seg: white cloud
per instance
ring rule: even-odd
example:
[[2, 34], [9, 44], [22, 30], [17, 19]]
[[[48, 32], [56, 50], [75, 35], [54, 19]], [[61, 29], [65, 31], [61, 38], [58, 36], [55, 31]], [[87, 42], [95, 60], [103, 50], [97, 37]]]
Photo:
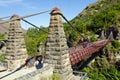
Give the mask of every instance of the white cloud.
[[21, 3], [23, 1], [21, 0], [0, 0], [0, 6], [7, 6], [11, 4]]
[[0, 6], [3, 7], [8, 7], [8, 6], [16, 4], [26, 8], [29, 9], [37, 9], [37, 7], [33, 6], [28, 3], [23, 2], [23, 0], [0, 0]]

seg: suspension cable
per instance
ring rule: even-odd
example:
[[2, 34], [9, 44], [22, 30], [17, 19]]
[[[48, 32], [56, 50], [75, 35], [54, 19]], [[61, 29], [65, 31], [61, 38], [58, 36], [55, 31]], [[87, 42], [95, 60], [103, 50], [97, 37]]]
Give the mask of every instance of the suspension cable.
[[11, 17], [12, 16], [8, 16], [4, 17], [1, 17], [0, 19], [3, 19]]
[[46, 33], [48, 33], [48, 32], [38, 27], [30, 22], [26, 21], [28, 20], [22, 19], [23, 21], [27, 23], [40, 30]]
[[17, 18], [11, 19], [5, 21], [1, 21], [0, 24], [6, 23], [12, 21], [25, 18], [37, 15], [41, 14], [52, 11], [53, 10], [49, 10], [41, 12], [40, 12], [33, 14], [28, 15]]
[[60, 14], [63, 18], [71, 27], [75, 32], [76, 30], [78, 34], [83, 38], [86, 38], [82, 35], [81, 34], [70, 22], [69, 22], [63, 14]]

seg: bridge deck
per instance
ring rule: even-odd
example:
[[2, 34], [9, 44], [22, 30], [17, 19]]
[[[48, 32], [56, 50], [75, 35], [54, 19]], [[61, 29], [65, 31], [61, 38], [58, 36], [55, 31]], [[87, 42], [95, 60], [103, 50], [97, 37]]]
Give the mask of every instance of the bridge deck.
[[[15, 71], [4, 71], [4, 72], [0, 72], [0, 79], [2, 79], [2, 80], [14, 80], [15, 78], [17, 78], [33, 71], [37, 70], [33, 67], [28, 69], [22, 69], [14, 73], [11, 73]], [[9, 73], [10, 75], [8, 75]], [[6, 77], [4, 77], [5, 75]], [[8, 76], [7, 75], [8, 75]]]
[[105, 46], [109, 43], [109, 40], [102, 40], [100, 41], [95, 42], [91, 43], [88, 43], [86, 42], [76, 46], [69, 48], [69, 53], [71, 64], [71, 65], [75, 65], [76, 64], [82, 60], [86, 57], [89, 56], [94, 53], [99, 51], [99, 50]]
[[[29, 78], [31, 78], [37, 75], [37, 74], [41, 74], [41, 72], [43, 76], [45, 76], [50, 75], [53, 70], [46, 65], [44, 67], [40, 69], [36, 69], [35, 67], [28, 68], [24, 68], [20, 70], [16, 71], [8, 71], [0, 72], [0, 80], [29, 80]], [[48, 69], [49, 69], [49, 70], [48, 71]], [[47, 71], [47, 72], [46, 73], [46, 71]]]

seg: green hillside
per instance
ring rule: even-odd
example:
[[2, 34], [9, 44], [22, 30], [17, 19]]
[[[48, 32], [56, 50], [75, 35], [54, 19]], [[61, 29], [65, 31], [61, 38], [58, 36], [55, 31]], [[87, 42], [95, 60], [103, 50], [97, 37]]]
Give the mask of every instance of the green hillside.
[[[78, 34], [77, 31], [80, 32], [86, 39], [89, 36], [91, 36], [91, 40], [94, 41], [97, 39], [95, 35], [97, 34], [95, 33], [100, 33], [101, 30], [105, 30], [107, 29], [112, 25], [114, 25], [119, 31], [120, 29], [120, 0], [98, 0], [98, 2], [91, 4], [88, 6], [80, 13], [73, 19], [70, 21], [73, 26], [78, 30], [76, 31], [75, 31], [66, 23], [64, 23], [66, 35], [68, 40], [72, 43], [71, 46], [78, 44], [79, 42], [83, 37]], [[103, 53], [99, 53], [103, 55], [98, 56], [95, 60], [95, 62], [91, 63], [91, 67], [87, 67], [82, 70], [88, 73], [89, 80], [120, 80], [120, 61], [115, 62], [115, 55], [117, 55], [116, 53], [120, 51], [120, 42], [117, 41], [119, 40], [115, 40], [113, 41], [103, 49]], [[105, 51], [105, 55], [104, 53]], [[112, 57], [114, 58], [111, 58]], [[114, 63], [111, 63], [112, 62]]]
[[[29, 56], [34, 56], [39, 54], [38, 51], [38, 50], [40, 43], [41, 42], [45, 43], [46, 41], [47, 35], [48, 34], [44, 32], [45, 30], [47, 33], [48, 30], [48, 28], [39, 27], [41, 28], [39, 29], [43, 29], [41, 30], [34, 28], [29, 28], [27, 31], [26, 35], [25, 36], [25, 40], [26, 46], [28, 53]], [[43, 30], [43, 31], [42, 31], [42, 30]]]
[[[104, 30], [111, 26], [112, 25], [114, 25], [118, 27], [119, 26], [120, 28], [120, 0], [98, 0], [98, 2], [91, 4], [88, 6], [79, 14], [73, 19], [70, 21], [81, 34], [83, 34], [84, 37], [86, 37], [90, 35], [92, 35], [93, 38], [94, 34], [95, 33], [96, 33], [100, 30]], [[73, 45], [78, 43], [81, 38], [82, 38], [77, 32], [72, 30], [69, 25], [65, 23], [64, 26], [65, 24], [65, 30], [67, 38], [73, 43]]]

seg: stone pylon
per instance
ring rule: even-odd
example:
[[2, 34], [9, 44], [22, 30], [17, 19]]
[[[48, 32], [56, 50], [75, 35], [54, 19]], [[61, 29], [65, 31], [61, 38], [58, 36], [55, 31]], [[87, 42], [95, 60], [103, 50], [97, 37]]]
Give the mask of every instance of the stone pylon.
[[108, 38], [108, 39], [112, 41], [113, 40], [114, 40], [113, 36], [113, 32], [110, 32], [110, 34]]
[[61, 14], [61, 12], [58, 8], [54, 8], [51, 12], [50, 14], [51, 14], [50, 24], [49, 27], [49, 33], [47, 39], [46, 46], [45, 50], [46, 48], [45, 62], [48, 63], [48, 64], [53, 66], [53, 73], [55, 73], [61, 76], [62, 80], [73, 80], [72, 74], [72, 70], [70, 62], [68, 49], [67, 42], [63, 27], [62, 18], [60, 14]]
[[103, 31], [101, 31], [101, 35], [100, 38], [101, 40], [105, 40], [106, 39], [105, 34], [105, 32]]
[[[23, 29], [21, 27], [20, 20], [13, 20], [15, 21], [11, 21], [10, 24], [8, 36], [8, 41], [6, 47], [5, 60], [7, 61], [8, 65], [8, 70], [15, 70], [15, 69], [20, 67], [20, 66], [24, 64], [27, 57], [27, 52], [24, 40]], [[19, 16], [15, 14], [16, 15], [14, 15], [9, 19], [19, 18]]]

